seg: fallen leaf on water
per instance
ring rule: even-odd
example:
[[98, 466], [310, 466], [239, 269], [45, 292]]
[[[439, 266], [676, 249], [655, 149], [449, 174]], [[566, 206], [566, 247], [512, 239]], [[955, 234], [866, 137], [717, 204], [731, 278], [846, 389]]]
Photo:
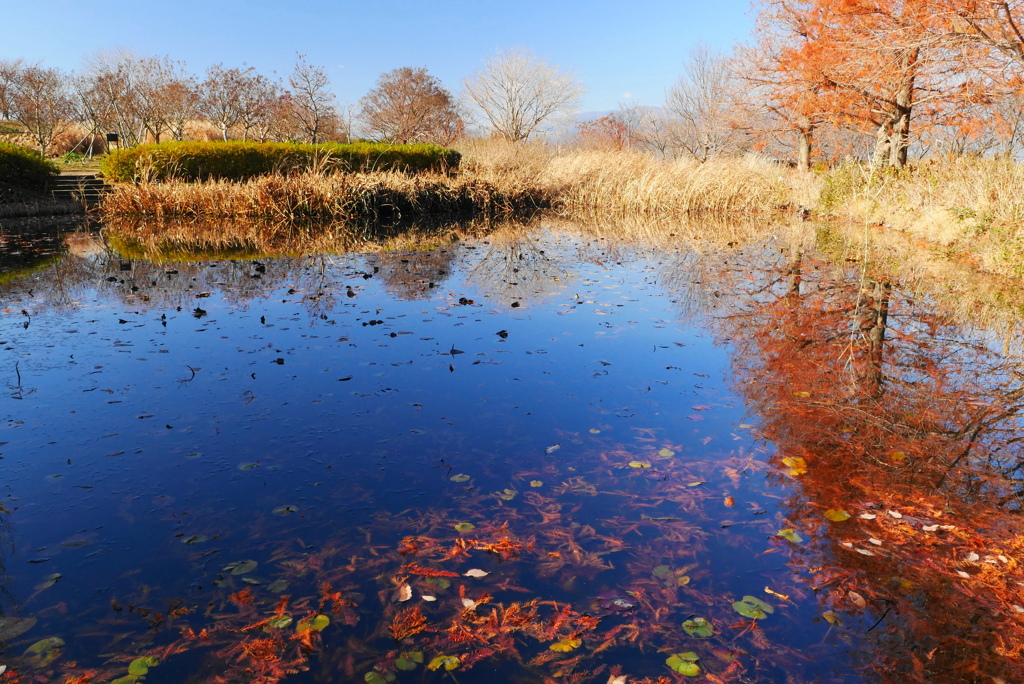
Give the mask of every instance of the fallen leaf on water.
[[789, 469], [787, 472], [790, 476], [798, 476], [807, 473], [807, 465], [805, 460], [801, 457], [786, 457], [781, 460]]
[[829, 509], [824, 512], [824, 517], [833, 522], [842, 522], [847, 520], [852, 516], [844, 510], [838, 509]]
[[486, 576], [490, 573], [481, 569], [471, 569], [464, 573], [464, 576], [476, 578], [481, 578]]
[[877, 518], [878, 517], [874, 514], [870, 513], [863, 513], [859, 515], [859, 518], [867, 520], [873, 520]]
[[330, 621], [328, 616], [320, 614], [313, 617], [304, 619], [299, 621], [296, 627], [296, 633], [300, 634], [307, 631], [314, 631], [318, 632], [322, 631], [329, 625]]
[[397, 601], [402, 602], [410, 600], [412, 596], [412, 591], [411, 587], [407, 584], [402, 584], [398, 589], [395, 596]]
[[553, 453], [558, 450], [559, 450], [561, 446], [559, 442], [558, 444], [553, 445], [546, 448], [546, 453], [549, 454]]
[[443, 667], [445, 670], [450, 671], [458, 668], [461, 662], [458, 656], [451, 656], [441, 655], [434, 658], [427, 666], [431, 670], [435, 671]]
[[735, 503], [735, 499], [731, 496], [726, 496], [724, 500], [724, 505], [730, 507], [734, 505]]
[[809, 398], [811, 395], [811, 393], [806, 391], [795, 391], [791, 394], [796, 397], [801, 398]]
[[582, 644], [581, 640], [576, 638], [570, 639], [566, 638], [554, 643], [549, 646], [550, 650], [558, 652], [569, 652], [577, 648]]
[[668, 458], [673, 456], [676, 454], [673, 450], [666, 448], [662, 448], [658, 453], [660, 457]]
[[882, 541], [872, 537], [868, 539], [869, 543], [870, 543], [876, 546], [880, 546], [882, 545]]
[[796, 544], [802, 543], [803, 539], [793, 528], [785, 528], [776, 533], [776, 535]]
[[644, 468], [648, 468], [652, 467], [652, 463], [645, 461], [641, 461], [636, 460], [629, 462], [629, 466], [633, 468], [643, 469]]
[[854, 604], [861, 608], [866, 608], [866, 601], [863, 596], [858, 593], [853, 591], [849, 591], [848, 596]]
[[471, 479], [470, 475], [460, 473], [452, 476], [449, 479], [454, 482], [460, 483], [465, 482]]
[[700, 674], [700, 668], [697, 664], [699, 657], [693, 652], [675, 653], [666, 660], [666, 664], [672, 671], [682, 675], [694, 677]]
[[470, 522], [461, 522], [454, 525], [454, 529], [460, 532], [466, 532], [474, 530], [476, 526]]
[[462, 598], [461, 601], [465, 609], [473, 609], [478, 603], [468, 598]]
[[433, 602], [437, 601], [437, 600], [436, 596], [429, 595], [423, 594], [425, 595], [421, 595], [421, 599], [428, 602]]
[[610, 675], [607, 684], [627, 684], [627, 676], [625, 675], [613, 676], [615, 675]]
[[768, 594], [776, 597], [784, 601], [790, 601], [790, 596], [775, 591], [768, 587], [765, 587], [764, 591]]
[[834, 624], [841, 624], [841, 620], [835, 612], [831, 610], [825, 610], [822, 615], [829, 623]]
[[898, 519], [900, 519], [904, 516], [901, 513], [895, 510], [889, 510], [888, 513], [891, 517]]

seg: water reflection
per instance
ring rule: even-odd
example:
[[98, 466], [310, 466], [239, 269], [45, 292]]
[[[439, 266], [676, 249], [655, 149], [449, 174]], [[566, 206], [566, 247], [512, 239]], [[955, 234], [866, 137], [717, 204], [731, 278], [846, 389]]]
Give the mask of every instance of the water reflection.
[[138, 235], [69, 234], [59, 260], [0, 279], [0, 359], [7, 389], [0, 448], [11, 498], [11, 598], [39, 624], [10, 642], [2, 661], [24, 676], [53, 681], [108, 681], [147, 668], [146, 681], [441, 681], [451, 675], [461, 681], [667, 681], [696, 667], [710, 681], [1013, 681], [1020, 678], [1020, 541], [1016, 532], [1024, 376], [1000, 348], [1013, 320], [1001, 319], [996, 331], [956, 323], [928, 297], [847, 253], [817, 249], [829, 236], [807, 225], [573, 225], [545, 220], [529, 225], [431, 226], [405, 233], [335, 232], [307, 250], [286, 235], [229, 241], [204, 235], [205, 253], [182, 252], [187, 226], [168, 242]]

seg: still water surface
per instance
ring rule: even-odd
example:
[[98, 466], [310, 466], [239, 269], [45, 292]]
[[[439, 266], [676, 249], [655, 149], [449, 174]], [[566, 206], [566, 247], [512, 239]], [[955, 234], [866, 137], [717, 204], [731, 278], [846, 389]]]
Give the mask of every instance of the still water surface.
[[[935, 450], [960, 448], [966, 436], [938, 437], [906, 416], [927, 404], [952, 433], [975, 403], [1006, 396], [1015, 378], [994, 330], [958, 327], [892, 283], [868, 279], [861, 267], [768, 237], [717, 249], [668, 238], [658, 248], [569, 228], [541, 225], [396, 251], [298, 257], [198, 258], [154, 261], [117, 255], [94, 236], [6, 239], [0, 281], [0, 446], [3, 505], [2, 661], [27, 681], [168, 682], [324, 681], [594, 682], [698, 678], [711, 682], [989, 680], [1015, 672], [1017, 656], [1000, 652], [990, 632], [1007, 614], [966, 592], [952, 609], [942, 597], [959, 577], [987, 570], [959, 564], [954, 516], [986, 492], [1013, 492], [1014, 412], [970, 437], [995, 465], [921, 493]], [[855, 457], [883, 470], [852, 473], [814, 459]], [[1016, 568], [1019, 552], [1008, 543], [991, 564]], [[947, 632], [920, 626], [947, 619], [949, 610], [967, 612]], [[949, 568], [904, 569], [930, 552]], [[981, 613], [994, 621], [981, 636], [963, 631]]]

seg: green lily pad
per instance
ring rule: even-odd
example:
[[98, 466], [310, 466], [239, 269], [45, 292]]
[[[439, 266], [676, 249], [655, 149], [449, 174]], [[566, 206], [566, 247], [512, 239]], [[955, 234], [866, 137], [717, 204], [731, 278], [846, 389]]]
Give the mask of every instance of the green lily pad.
[[640, 469], [651, 468], [652, 464], [648, 461], [635, 460], [628, 463], [629, 467]]
[[765, 619], [767, 615], [774, 612], [774, 608], [765, 602], [755, 597], [749, 596], [744, 596], [742, 600], [732, 604], [735, 611], [741, 615], [753, 619]]
[[451, 587], [451, 582], [448, 578], [442, 577], [430, 577], [426, 579], [427, 583], [434, 586], [439, 590], [445, 590]]
[[278, 629], [285, 629], [293, 623], [293, 618], [290, 616], [285, 615], [274, 619], [267, 623], [267, 627]]
[[699, 675], [701, 671], [697, 663], [699, 657], [693, 652], [675, 653], [666, 660], [666, 664], [672, 671], [682, 675], [694, 677]]
[[47, 666], [55, 660], [61, 655], [65, 642], [58, 637], [49, 637], [36, 642], [27, 648], [23, 655], [27, 664], [34, 669], [40, 669]]
[[513, 500], [518, 493], [518, 491], [510, 488], [506, 488], [501, 492], [497, 494], [499, 498], [505, 501], [509, 501]]
[[674, 456], [676, 452], [667, 448], [663, 448], [657, 453], [664, 458], [668, 458]]
[[364, 675], [364, 681], [367, 684], [387, 684], [388, 680], [376, 672], [371, 671]]
[[476, 526], [470, 522], [461, 522], [454, 525], [454, 529], [460, 532], [468, 532], [474, 530]]
[[670, 576], [672, 572], [671, 568], [667, 565], [662, 564], [654, 567], [652, 571], [652, 575], [656, 577], [663, 578]]
[[450, 480], [454, 482], [459, 483], [465, 482], [470, 480], [471, 476], [467, 474], [463, 474], [459, 473], [450, 477]]
[[543, 486], [543, 482], [539, 480], [533, 480], [529, 482], [530, 486], [534, 488], [538, 488]]
[[296, 628], [296, 633], [301, 633], [310, 630], [319, 632], [326, 628], [329, 624], [330, 620], [328, 616], [320, 614], [312, 618], [306, 618], [299, 621]]
[[426, 666], [431, 670], [435, 671], [443, 667], [445, 670], [449, 671], [454, 670], [460, 666], [461, 662], [458, 656], [452, 656], [440, 655], [430, 661], [430, 663]]
[[112, 680], [111, 684], [134, 684], [139, 681], [139, 677], [135, 675], [129, 675], [131, 674]]
[[246, 462], [238, 465], [237, 469], [241, 471], [249, 471], [254, 469], [260, 467], [260, 462]]
[[407, 653], [402, 653], [396, 660], [395, 666], [400, 670], [407, 671], [415, 670], [418, 664], [422, 664], [424, 660], [422, 652], [409, 652]]
[[279, 516], [286, 516], [299, 512], [299, 507], [292, 505], [282, 505], [274, 508], [272, 511], [273, 514]]
[[703, 638], [712, 636], [714, 632], [711, 623], [706, 619], [701, 617], [697, 617], [684, 622], [682, 626], [684, 630], [688, 635]]
[[129, 675], [140, 676], [147, 674], [150, 668], [159, 664], [159, 660], [153, 656], [145, 656], [134, 659], [130, 664], [128, 670]]
[[779, 531], [776, 535], [796, 544], [802, 543], [803, 539], [793, 528], [787, 528]]

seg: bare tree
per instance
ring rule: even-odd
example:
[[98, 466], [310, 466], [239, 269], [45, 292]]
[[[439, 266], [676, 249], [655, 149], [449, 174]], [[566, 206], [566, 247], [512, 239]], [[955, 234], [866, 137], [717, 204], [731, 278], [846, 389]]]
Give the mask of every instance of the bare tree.
[[17, 120], [24, 126], [44, 157], [55, 138], [70, 128], [74, 112], [74, 103], [70, 93], [68, 76], [59, 70], [33, 66], [22, 71], [12, 98], [12, 112]]
[[304, 55], [298, 55], [297, 62], [289, 81], [291, 89], [292, 113], [305, 138], [311, 143], [315, 144], [330, 136], [331, 129], [337, 128], [338, 117], [334, 107], [335, 96], [329, 89], [329, 80], [324, 69], [307, 63]]
[[228, 140], [231, 129], [240, 128], [244, 140], [258, 125], [259, 118], [264, 115], [263, 110], [270, 105], [277, 96], [277, 87], [265, 77], [257, 73], [253, 67], [224, 69], [221, 63], [208, 68], [205, 81], [200, 86], [199, 110], [220, 129], [224, 140]]
[[458, 107], [450, 92], [424, 68], [401, 67], [381, 75], [375, 87], [361, 99], [360, 117], [372, 135], [403, 144], [413, 142], [434, 142], [448, 145], [463, 134], [464, 126]]
[[184, 139], [187, 125], [199, 117], [199, 105], [200, 99], [198, 86], [192, 77], [173, 79], [159, 88], [153, 95], [156, 113], [163, 128], [176, 140], [180, 141]]
[[25, 66], [22, 59], [10, 60], [0, 60], [0, 119], [7, 120], [12, 119], [13, 103], [13, 97]]
[[736, 93], [736, 83], [731, 70], [728, 58], [704, 45], [698, 45], [690, 53], [684, 67], [684, 74], [668, 93], [665, 107], [680, 120], [681, 127], [677, 144], [701, 162], [714, 155], [732, 151], [741, 138], [730, 120]]
[[513, 141], [526, 140], [542, 123], [576, 112], [585, 89], [574, 72], [565, 71], [520, 48], [501, 52], [485, 62], [485, 67], [464, 81], [465, 96], [485, 117], [494, 133]]

